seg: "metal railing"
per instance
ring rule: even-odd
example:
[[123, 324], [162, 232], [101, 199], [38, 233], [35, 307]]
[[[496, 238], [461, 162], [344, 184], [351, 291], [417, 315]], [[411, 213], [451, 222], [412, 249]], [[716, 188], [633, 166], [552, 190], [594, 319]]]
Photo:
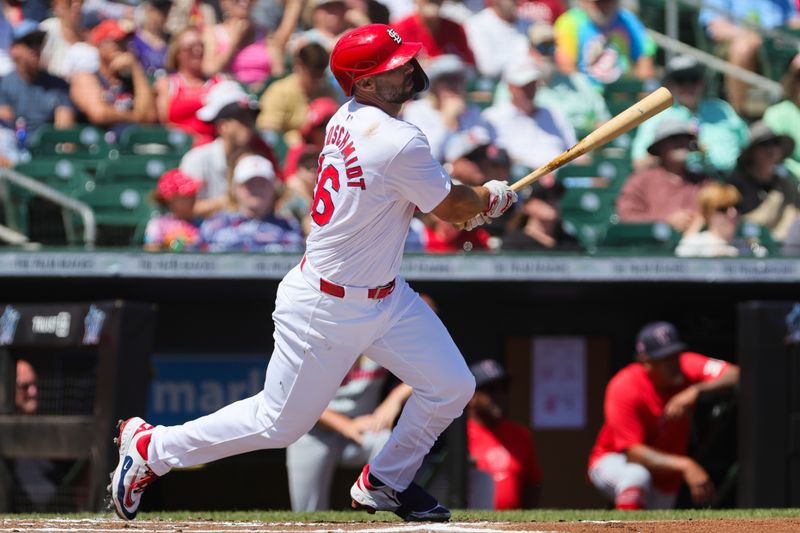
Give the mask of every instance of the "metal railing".
[[707, 67], [746, 82], [765, 91], [775, 100], [780, 99], [783, 94], [783, 88], [781, 84], [764, 76], [742, 68], [701, 50], [695, 48], [654, 30], [648, 29], [648, 33], [658, 45], [668, 51], [679, 54], [688, 55]]
[[36, 180], [7, 168], [0, 168], [0, 181], [4, 186], [6, 182], [11, 183], [51, 202], [59, 206], [63, 209], [76, 212], [81, 217], [83, 224], [83, 239], [85, 247], [90, 248], [95, 245], [97, 233], [97, 227], [94, 213], [90, 206]]

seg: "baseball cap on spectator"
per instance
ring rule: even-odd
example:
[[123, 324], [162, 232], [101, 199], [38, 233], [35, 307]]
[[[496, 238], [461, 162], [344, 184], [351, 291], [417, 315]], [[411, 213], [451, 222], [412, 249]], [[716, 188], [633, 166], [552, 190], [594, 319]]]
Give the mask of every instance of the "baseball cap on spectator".
[[213, 86], [208, 93], [205, 99], [204, 106], [196, 112], [196, 116], [201, 120], [207, 122], [212, 122], [218, 119], [228, 118], [243, 110], [255, 112], [259, 109], [258, 102], [247, 93], [237, 82], [230, 80], [224, 80]]
[[504, 70], [503, 75], [503, 79], [507, 84], [516, 86], [523, 87], [535, 81], [541, 80], [543, 76], [542, 70], [537, 63], [535, 59], [529, 56], [526, 56], [522, 58], [509, 63]]
[[271, 182], [275, 181], [276, 175], [272, 163], [267, 159], [258, 155], [249, 155], [241, 159], [236, 165], [233, 176], [233, 181], [237, 184], [243, 184], [255, 178], [261, 178]]
[[93, 28], [89, 35], [89, 42], [95, 47], [106, 41], [120, 41], [132, 35], [134, 31], [134, 25], [126, 20], [122, 20], [106, 19]]
[[781, 148], [784, 159], [794, 152], [795, 144], [794, 140], [787, 135], [777, 134], [762, 121], [756, 121], [750, 126], [749, 133], [749, 142], [739, 157], [740, 161], [747, 161], [751, 159], [753, 150], [760, 145], [772, 143], [778, 144]]
[[636, 345], [636, 349], [637, 353], [644, 353], [653, 359], [663, 359], [686, 350], [687, 346], [680, 339], [677, 330], [673, 324], [663, 321], [649, 323], [642, 327], [637, 336]]
[[311, 101], [306, 112], [305, 119], [299, 131], [303, 137], [307, 137], [314, 128], [326, 125], [330, 118], [335, 114], [340, 105], [332, 98], [328, 97], [320, 97]]
[[466, 77], [470, 71], [470, 67], [463, 62], [460, 57], [454, 54], [445, 54], [434, 58], [430, 62], [428, 66], [425, 70], [431, 83], [444, 76], [457, 74]]
[[469, 369], [475, 378], [476, 384], [476, 388], [482, 387], [499, 382], [506, 382], [510, 379], [503, 366], [497, 361], [493, 359], [485, 359], [470, 365]]
[[452, 162], [462, 157], [466, 157], [480, 147], [490, 145], [493, 139], [489, 130], [485, 126], [477, 125], [454, 135], [447, 143], [444, 151], [445, 161]]
[[32, 20], [26, 19], [20, 22], [17, 26], [13, 28], [13, 44], [23, 44], [27, 46], [34, 47], [41, 46], [43, 43], [46, 36], [46, 32], [40, 29], [38, 23]]
[[696, 140], [697, 136], [696, 128], [686, 121], [668, 118], [663, 120], [657, 125], [654, 138], [647, 150], [651, 155], [658, 155], [658, 149], [657, 145], [662, 141], [672, 137], [687, 136]]
[[673, 81], [679, 83], [683, 81], [700, 81], [704, 76], [705, 72], [703, 66], [693, 57], [685, 55], [678, 55], [669, 60], [666, 65], [665, 74], [665, 82]]
[[167, 202], [176, 196], [192, 196], [203, 186], [203, 182], [192, 177], [182, 171], [178, 168], [173, 168], [163, 173], [158, 181], [156, 189], [156, 199], [162, 202]]

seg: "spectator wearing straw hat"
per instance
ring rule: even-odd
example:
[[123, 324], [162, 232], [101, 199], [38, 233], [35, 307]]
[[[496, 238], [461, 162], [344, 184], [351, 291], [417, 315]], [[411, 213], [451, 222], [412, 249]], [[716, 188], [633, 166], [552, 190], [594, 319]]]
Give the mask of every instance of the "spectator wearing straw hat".
[[791, 155], [795, 147], [794, 139], [786, 135], [778, 135], [762, 122], [758, 121], [751, 126], [749, 143], [739, 158], [738, 164], [729, 181], [740, 191], [742, 198], [740, 209], [744, 219], [761, 225], [769, 229], [775, 240], [782, 241], [786, 235], [790, 226], [797, 217], [800, 206], [800, 194], [797, 180], [790, 176], [782, 164], [785, 159]]

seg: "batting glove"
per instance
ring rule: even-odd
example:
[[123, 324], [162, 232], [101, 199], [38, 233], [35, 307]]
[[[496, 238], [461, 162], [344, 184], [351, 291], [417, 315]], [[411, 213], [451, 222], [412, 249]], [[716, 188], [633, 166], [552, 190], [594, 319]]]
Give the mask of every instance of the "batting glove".
[[472, 218], [468, 220], [464, 223], [464, 229], [470, 231], [484, 224], [491, 223], [491, 219], [486, 215], [481, 213]]
[[511, 189], [507, 182], [502, 182], [497, 180], [493, 180], [482, 185], [490, 191], [488, 208], [482, 213], [491, 218], [497, 218], [503, 215], [518, 199], [517, 193]]

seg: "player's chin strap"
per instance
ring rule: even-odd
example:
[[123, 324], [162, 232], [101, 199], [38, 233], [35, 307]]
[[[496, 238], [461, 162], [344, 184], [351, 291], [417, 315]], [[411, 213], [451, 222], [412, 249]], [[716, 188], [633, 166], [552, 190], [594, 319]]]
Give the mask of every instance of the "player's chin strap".
[[421, 66], [416, 59], [417, 58], [412, 58], [411, 61], [414, 67], [413, 77], [414, 87], [415, 92], [418, 93], [422, 92], [428, 89], [431, 82]]

